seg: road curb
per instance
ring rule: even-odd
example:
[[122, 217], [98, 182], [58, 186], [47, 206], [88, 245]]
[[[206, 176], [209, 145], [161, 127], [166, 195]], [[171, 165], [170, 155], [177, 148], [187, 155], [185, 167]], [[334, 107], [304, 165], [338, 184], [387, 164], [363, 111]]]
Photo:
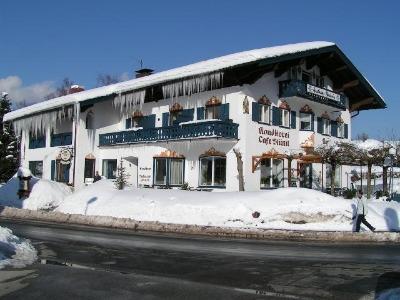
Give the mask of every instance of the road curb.
[[88, 216], [77, 214], [66, 214], [58, 212], [53, 212], [39, 211], [0, 206], [0, 217], [21, 220], [28, 220], [48, 222], [63, 224], [70, 224], [131, 230], [136, 231], [143, 231], [209, 236], [228, 238], [237, 238], [267, 240], [285, 240], [308, 241], [341, 242], [347, 242], [351, 243], [360, 242], [379, 242], [400, 243], [400, 233], [390, 232], [365, 233], [312, 231], [299, 231], [241, 228], [211, 226], [165, 223], [146, 221], [138, 221], [127, 218], [120, 218], [105, 216]]

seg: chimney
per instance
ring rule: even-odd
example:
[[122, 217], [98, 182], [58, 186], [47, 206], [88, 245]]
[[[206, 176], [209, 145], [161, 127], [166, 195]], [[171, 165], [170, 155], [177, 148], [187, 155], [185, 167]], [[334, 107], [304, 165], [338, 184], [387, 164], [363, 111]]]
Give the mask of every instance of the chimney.
[[70, 87], [69, 94], [77, 93], [85, 90], [83, 86], [77, 85], [73, 85]]
[[147, 68], [143, 68], [135, 71], [136, 73], [136, 78], [139, 78], [147, 76], [153, 74], [154, 70]]

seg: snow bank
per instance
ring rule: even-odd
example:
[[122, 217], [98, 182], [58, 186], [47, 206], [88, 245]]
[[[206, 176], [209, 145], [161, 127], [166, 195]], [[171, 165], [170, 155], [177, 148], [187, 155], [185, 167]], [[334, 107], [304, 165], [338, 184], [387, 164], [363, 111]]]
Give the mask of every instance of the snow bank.
[[37, 258], [37, 252], [28, 240], [21, 239], [16, 236], [12, 234], [12, 231], [4, 227], [0, 227], [0, 269], [1, 269], [7, 266], [17, 267], [25, 267], [25, 266], [33, 263]]
[[59, 205], [59, 204], [67, 195], [71, 194], [71, 189], [67, 186], [65, 184], [47, 180], [41, 180], [33, 176], [30, 182], [32, 187], [30, 197], [25, 199], [19, 199], [17, 194], [19, 187], [19, 180], [16, 173], [4, 186], [0, 186], [0, 205], [5, 206], [9, 206], [19, 208], [23, 208], [35, 210], [49, 210]]
[[[342, 231], [350, 231], [354, 228], [352, 218], [355, 207], [354, 201], [337, 198], [314, 190], [294, 188], [284, 188], [270, 191], [252, 192], [224, 192], [216, 193], [175, 190], [135, 189], [119, 191], [115, 189], [112, 182], [107, 180], [102, 180], [66, 197], [56, 210], [63, 213], [130, 218], [139, 221], [156, 221], [166, 223], [234, 227], [299, 230]], [[373, 202], [367, 219], [379, 230], [399, 230], [397, 218], [400, 212], [400, 207], [399, 203]], [[260, 214], [258, 218], [253, 217], [254, 211]]]

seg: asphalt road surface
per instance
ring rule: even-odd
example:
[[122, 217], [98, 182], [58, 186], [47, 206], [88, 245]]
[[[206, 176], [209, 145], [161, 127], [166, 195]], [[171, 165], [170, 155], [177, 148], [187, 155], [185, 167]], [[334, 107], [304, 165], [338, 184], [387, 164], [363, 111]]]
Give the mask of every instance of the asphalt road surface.
[[38, 251], [39, 259], [37, 263], [22, 269], [7, 269], [0, 271], [0, 296], [4, 299], [193, 299], [376, 299], [386, 291], [400, 291], [400, 246], [387, 244], [351, 244], [240, 240], [140, 233], [119, 230], [101, 229], [79, 226], [68, 226], [0, 220], [0, 225], [12, 229], [16, 235], [30, 239]]

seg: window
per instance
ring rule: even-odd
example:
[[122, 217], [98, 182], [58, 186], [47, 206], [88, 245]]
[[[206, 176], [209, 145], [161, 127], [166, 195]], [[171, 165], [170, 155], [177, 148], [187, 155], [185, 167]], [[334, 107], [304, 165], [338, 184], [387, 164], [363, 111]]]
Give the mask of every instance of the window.
[[312, 122], [313, 122], [312, 114], [310, 113], [304, 113], [300, 112], [300, 130], [313, 130]]
[[340, 122], [338, 122], [337, 127], [337, 137], [342, 138], [346, 137], [345, 136], [345, 127], [344, 123]]
[[220, 119], [220, 112], [219, 105], [214, 105], [212, 106], [208, 106], [206, 107], [206, 111], [205, 118], [208, 119]]
[[85, 126], [87, 126], [84, 128], [89, 129], [94, 129], [94, 116], [92, 112], [91, 111], [87, 113], [86, 118]]
[[226, 157], [201, 157], [200, 160], [200, 186], [212, 186], [225, 187], [226, 181]]
[[326, 118], [322, 118], [322, 134], [327, 135], [331, 134], [330, 133], [330, 120]]
[[316, 86], [323, 88], [325, 87], [324, 78], [320, 76], [317, 76], [316, 79]]
[[42, 178], [43, 172], [43, 161], [29, 161], [29, 169], [34, 177]]
[[36, 135], [30, 135], [29, 138], [29, 149], [33, 149], [42, 148], [46, 147], [46, 139], [45, 135], [40, 135], [34, 136]]
[[102, 163], [103, 164], [102, 175], [108, 179], [115, 179], [117, 174], [117, 159], [104, 159]]
[[72, 132], [65, 132], [67, 133], [63, 133], [53, 134], [51, 136], [51, 142], [50, 140], [51, 147], [64, 146], [68, 145], [72, 145]]
[[311, 83], [311, 74], [307, 72], [303, 71], [302, 72], [302, 81], [306, 82], [307, 83]]
[[179, 124], [178, 119], [179, 121], [179, 117], [182, 112], [183, 111], [175, 111], [170, 113], [169, 126], [177, 125]]
[[281, 109], [281, 121], [282, 119], [281, 123], [283, 127], [289, 127], [290, 125], [290, 111], [286, 109]]
[[283, 160], [279, 159], [265, 158], [267, 159], [262, 159], [260, 166], [260, 170], [261, 174], [260, 179], [260, 188], [274, 188], [283, 187], [284, 178], [283, 174], [284, 174]]
[[69, 179], [71, 163], [66, 164], [62, 161], [60, 160], [56, 160], [56, 178], [55, 178], [57, 182], [69, 183]]
[[270, 123], [271, 107], [270, 105], [266, 105], [260, 104], [260, 116], [259, 118], [260, 122], [269, 124]]
[[154, 158], [154, 172], [153, 181], [154, 185], [177, 186], [181, 186], [184, 182], [184, 158]]

